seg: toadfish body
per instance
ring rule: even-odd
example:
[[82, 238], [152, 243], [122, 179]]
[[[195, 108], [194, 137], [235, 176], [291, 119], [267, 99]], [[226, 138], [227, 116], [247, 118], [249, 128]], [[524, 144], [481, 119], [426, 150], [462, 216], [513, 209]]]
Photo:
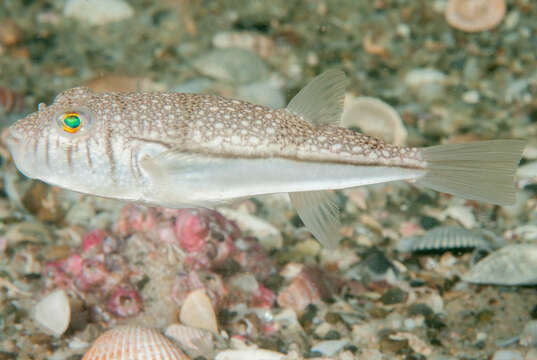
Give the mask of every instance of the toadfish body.
[[97, 93], [83, 87], [74, 88], [61, 93], [49, 107], [41, 103], [37, 111], [18, 121], [9, 128], [8, 145], [17, 167], [26, 176], [69, 189], [88, 194], [167, 207], [209, 207], [229, 200], [274, 193], [288, 193], [303, 222], [319, 241], [328, 246], [336, 244], [338, 239], [337, 208], [334, 204], [330, 190], [398, 180], [415, 180], [427, 187], [467, 198], [501, 204], [512, 204], [516, 198], [513, 177], [525, 143], [519, 140], [496, 140], [467, 144], [443, 145], [426, 148], [398, 147], [339, 126], [347, 80], [342, 71], [330, 70], [318, 76], [296, 95], [285, 109], [274, 109], [238, 100], [209, 95], [174, 93]]

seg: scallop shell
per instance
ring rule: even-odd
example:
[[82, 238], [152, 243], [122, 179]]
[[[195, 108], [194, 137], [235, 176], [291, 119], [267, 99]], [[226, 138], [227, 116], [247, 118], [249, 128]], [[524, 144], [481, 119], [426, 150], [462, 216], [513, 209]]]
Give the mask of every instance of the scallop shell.
[[478, 32], [492, 29], [498, 25], [505, 15], [506, 7], [504, 0], [450, 0], [447, 5], [445, 13], [445, 17], [450, 26], [463, 31], [470, 32]]
[[169, 340], [155, 329], [136, 326], [122, 326], [107, 331], [97, 338], [89, 350], [87, 351], [82, 360], [144, 360], [149, 359], [172, 360], [190, 360], [187, 356]]
[[354, 98], [351, 96], [347, 96], [341, 122], [346, 127], [357, 127], [366, 134], [378, 137], [390, 143], [398, 145], [405, 145], [408, 134], [401, 118], [396, 110], [391, 106], [378, 98], [368, 97], [362, 97]]
[[422, 237], [416, 237], [410, 246], [410, 250], [414, 252], [436, 250], [459, 249], [470, 248], [487, 249], [491, 248], [489, 242], [484, 237], [473, 232], [460, 227], [447, 225], [449, 226], [439, 226], [429, 231]]
[[495, 251], [472, 267], [463, 277], [464, 281], [474, 283], [504, 285], [524, 285], [537, 284], [537, 245], [531, 244], [520, 244], [516, 245], [510, 245]]
[[179, 318], [182, 323], [189, 326], [208, 330], [218, 335], [218, 324], [215, 312], [210, 299], [207, 295], [204, 289], [198, 289], [189, 293], [181, 308]]
[[212, 358], [214, 347], [213, 336], [211, 332], [205, 329], [195, 328], [178, 324], [172, 324], [166, 328], [165, 335], [175, 340], [187, 354], [193, 357], [203, 356], [207, 358]]

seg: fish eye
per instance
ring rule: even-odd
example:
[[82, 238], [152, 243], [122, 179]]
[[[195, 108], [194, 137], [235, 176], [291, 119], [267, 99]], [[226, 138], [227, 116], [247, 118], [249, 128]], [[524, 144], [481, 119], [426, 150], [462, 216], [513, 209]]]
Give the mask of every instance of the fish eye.
[[85, 111], [79, 111], [71, 110], [60, 113], [57, 117], [57, 120], [59, 125], [64, 132], [72, 134], [79, 132], [80, 129], [87, 128], [90, 124], [90, 118]]
[[69, 113], [63, 115], [62, 126], [63, 130], [68, 132], [73, 133], [77, 132], [80, 128], [82, 123], [80, 117], [78, 113]]

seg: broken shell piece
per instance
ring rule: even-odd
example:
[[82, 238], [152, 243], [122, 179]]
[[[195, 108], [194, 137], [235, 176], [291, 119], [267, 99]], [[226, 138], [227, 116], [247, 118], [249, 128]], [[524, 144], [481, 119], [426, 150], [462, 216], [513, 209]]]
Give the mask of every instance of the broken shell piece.
[[180, 321], [187, 326], [208, 330], [216, 334], [218, 333], [218, 326], [215, 312], [209, 298], [203, 289], [198, 289], [189, 293], [181, 308], [180, 315]]
[[34, 318], [36, 322], [54, 335], [60, 337], [67, 329], [70, 322], [71, 312], [69, 299], [65, 291], [61, 289], [54, 291], [46, 296], [37, 303], [34, 309]]
[[304, 266], [298, 275], [292, 280], [291, 284], [284, 289], [279, 295], [277, 299], [278, 305], [285, 308], [291, 308], [299, 313], [306, 308], [309, 304], [317, 302], [321, 299], [331, 296], [332, 292], [332, 287], [336, 284], [331, 284], [325, 273], [319, 269], [311, 266]]
[[447, 5], [445, 13], [445, 18], [449, 25], [459, 30], [470, 32], [478, 32], [492, 29], [498, 25], [505, 15], [506, 7], [504, 0], [450, 0]]
[[215, 360], [283, 360], [286, 356], [284, 354], [267, 350], [250, 348], [245, 349], [235, 350], [226, 350], [221, 352], [216, 355]]
[[504, 285], [528, 285], [537, 283], [537, 245], [531, 244], [519, 244], [517, 245], [509, 245], [494, 252], [479, 262], [474, 266], [463, 276], [463, 280], [472, 283]]
[[282, 235], [279, 229], [264, 220], [253, 215], [227, 208], [219, 208], [218, 211], [228, 218], [234, 221], [239, 225], [241, 229], [244, 229], [249, 232], [258, 239], [264, 249], [278, 249], [282, 247], [283, 241]]
[[175, 340], [185, 352], [193, 358], [202, 356], [208, 359], [213, 358], [213, 350], [214, 346], [212, 333], [204, 329], [190, 327], [179, 324], [172, 324], [166, 328], [165, 335]]
[[387, 142], [397, 145], [401, 145], [405, 144], [407, 136], [407, 131], [397, 111], [390, 105], [379, 99], [371, 97], [362, 97], [354, 98], [348, 95], [345, 100], [345, 104], [341, 122], [342, 126], [349, 128], [353, 127], [357, 127], [365, 134], [381, 138]]
[[190, 360], [187, 356], [169, 340], [155, 329], [136, 326], [122, 326], [107, 331], [97, 338], [91, 347], [86, 353], [82, 359], [83, 360], [119, 359], [126, 360], [151, 359], [172, 360]]

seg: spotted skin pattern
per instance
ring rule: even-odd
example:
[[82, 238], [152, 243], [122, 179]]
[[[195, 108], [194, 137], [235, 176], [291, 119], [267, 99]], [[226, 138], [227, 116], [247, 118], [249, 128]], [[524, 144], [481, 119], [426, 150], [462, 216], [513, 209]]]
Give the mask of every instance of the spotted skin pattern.
[[[99, 124], [99, 130], [105, 132], [108, 139], [124, 139], [126, 146], [131, 141], [153, 142], [167, 146], [171, 149], [218, 156], [259, 158], [268, 157], [279, 157], [307, 161], [333, 162], [360, 165], [379, 165], [404, 167], [421, 169], [425, 166], [420, 149], [395, 146], [351, 130], [332, 125], [315, 128], [302, 118], [285, 109], [273, 109], [239, 100], [210, 95], [175, 93], [146, 93], [142, 92], [120, 93], [95, 93], [83, 86], [62, 92], [56, 99], [54, 105], [64, 107], [66, 111], [82, 107], [88, 109]], [[15, 126], [24, 127], [24, 131], [39, 131], [40, 124], [20, 122]], [[112, 146], [107, 146], [112, 152]]]

